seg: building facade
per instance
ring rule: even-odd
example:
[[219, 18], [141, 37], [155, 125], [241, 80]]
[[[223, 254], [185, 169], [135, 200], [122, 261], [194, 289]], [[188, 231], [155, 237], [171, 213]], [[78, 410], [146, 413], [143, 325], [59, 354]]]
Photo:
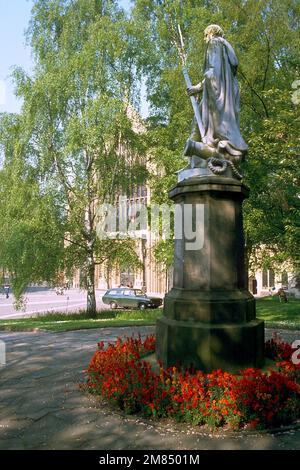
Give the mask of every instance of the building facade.
[[286, 269], [276, 270], [271, 268], [269, 269], [259, 269], [255, 271], [255, 273], [249, 276], [249, 290], [253, 295], [257, 295], [259, 297], [267, 296], [277, 291], [281, 288], [287, 291], [290, 296], [295, 298], [300, 299], [300, 280], [298, 276]]

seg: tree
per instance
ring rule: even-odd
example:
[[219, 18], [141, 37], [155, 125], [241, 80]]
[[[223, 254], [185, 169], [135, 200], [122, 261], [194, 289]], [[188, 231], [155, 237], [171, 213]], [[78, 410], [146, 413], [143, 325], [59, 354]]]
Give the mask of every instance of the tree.
[[34, 166], [30, 165], [24, 165], [24, 155], [26, 151], [26, 146], [22, 138], [21, 127], [21, 118], [16, 115], [2, 114], [0, 120], [0, 131], [1, 153], [5, 158], [0, 174], [0, 196], [1, 200], [0, 211], [1, 224], [0, 229], [0, 265], [9, 275], [17, 301], [23, 300], [21, 296], [26, 286], [31, 282], [39, 283], [43, 281], [54, 282], [62, 266], [63, 243], [62, 222], [61, 214], [54, 203], [51, 193], [44, 187]]
[[[247, 238], [247, 248], [254, 270], [258, 267], [268, 268], [277, 264], [281, 265], [285, 260], [289, 260], [294, 270], [299, 270], [300, 228], [300, 207], [299, 188], [300, 184], [299, 157], [300, 153], [299, 124], [299, 110], [291, 101], [291, 92], [275, 89], [271, 89], [263, 95], [273, 117], [263, 120], [260, 131], [258, 131], [249, 138], [249, 143], [252, 148], [251, 157], [251, 164], [247, 165], [247, 179], [250, 183], [251, 187], [250, 199], [245, 203], [245, 226]], [[264, 254], [259, 264], [255, 261], [263, 246]]]
[[147, 54], [142, 53], [139, 58], [144, 67], [152, 116], [148, 119], [151, 152], [158, 167], [168, 176], [162, 180], [153, 180], [153, 192], [159, 200], [168, 201], [168, 191], [176, 177], [170, 174], [183, 167], [182, 151], [192, 118], [192, 110], [186, 93], [176, 49], [172, 41], [172, 29], [179, 22], [183, 31], [188, 59], [188, 69], [193, 83], [198, 83], [202, 77], [201, 73], [204, 51], [203, 30], [213, 22], [222, 26], [229, 41], [233, 44], [239, 58], [238, 76], [241, 94], [241, 133], [249, 143], [249, 156], [243, 168], [246, 183], [251, 189], [251, 197], [245, 205], [245, 230], [249, 257], [260, 243], [273, 249], [281, 259], [290, 259], [297, 264], [300, 245], [299, 226], [299, 106], [291, 95], [293, 82], [299, 77], [300, 61], [300, 45], [299, 24], [300, 4], [295, 0], [245, 0], [238, 2], [231, 0], [172, 1], [164, 0], [136, 0], [133, 13], [137, 27], [142, 24], [147, 32], [141, 39], [141, 51], [145, 46]]
[[128, 238], [124, 244], [124, 240], [114, 241], [112, 248], [108, 253], [108, 257], [106, 260], [106, 269], [105, 276], [108, 287], [110, 289], [111, 275], [112, 271], [115, 269], [121, 270], [122, 269], [138, 270], [143, 268], [143, 264], [137, 254], [137, 244], [135, 240]]
[[24, 101], [22, 112], [22, 131], [26, 139], [25, 166], [31, 161], [41, 177], [45, 188], [51, 190], [54, 204], [63, 213], [65, 246], [64, 255], [64, 265], [67, 270], [80, 267], [85, 276], [87, 292], [87, 315], [94, 316], [96, 312], [95, 287], [95, 266], [109, 258], [110, 241], [97, 239], [97, 205], [107, 202], [114, 203], [117, 194], [128, 191], [145, 178], [145, 171], [142, 159], [144, 147], [141, 135], [133, 129], [133, 123], [130, 113], [130, 102], [137, 96], [132, 90], [139, 77], [132, 59], [136, 43], [131, 38], [131, 25], [115, 0], [35, 0], [28, 35], [35, 60], [34, 74], [31, 78], [18, 68], [14, 72], [17, 93]]

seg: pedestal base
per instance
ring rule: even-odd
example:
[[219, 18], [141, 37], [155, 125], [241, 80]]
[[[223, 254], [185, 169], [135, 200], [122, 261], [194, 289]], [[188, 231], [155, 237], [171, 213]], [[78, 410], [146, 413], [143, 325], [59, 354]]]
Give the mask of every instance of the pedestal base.
[[[175, 237], [173, 289], [165, 296], [163, 317], [157, 321], [157, 356], [165, 368], [179, 363], [185, 366], [191, 365], [206, 372], [215, 369], [221, 369], [234, 372], [246, 367], [262, 367], [264, 362], [264, 323], [255, 319], [255, 300], [248, 290], [245, 263], [242, 206], [243, 200], [248, 197], [249, 191], [242, 183], [231, 178], [215, 176], [203, 176], [198, 178], [189, 178], [177, 184], [170, 192], [170, 197], [175, 203], [175, 227], [180, 229]], [[191, 245], [192, 234], [198, 242]]]
[[157, 320], [157, 348], [156, 353], [158, 360], [160, 360], [165, 368], [178, 364], [187, 367], [192, 365], [198, 369], [205, 372], [209, 372], [215, 369], [221, 369], [230, 372], [238, 372], [241, 368], [254, 367], [261, 368], [264, 363], [264, 322], [257, 320], [253, 320], [244, 324], [217, 324], [213, 325], [203, 323], [178, 321], [163, 317]]
[[215, 324], [222, 323], [241, 323], [248, 322], [256, 318], [255, 298], [246, 290], [241, 290], [237, 289], [229, 291], [222, 290], [198, 291], [176, 288], [173, 287], [166, 295], [164, 301], [164, 315], [169, 318], [175, 320], [199, 322]]

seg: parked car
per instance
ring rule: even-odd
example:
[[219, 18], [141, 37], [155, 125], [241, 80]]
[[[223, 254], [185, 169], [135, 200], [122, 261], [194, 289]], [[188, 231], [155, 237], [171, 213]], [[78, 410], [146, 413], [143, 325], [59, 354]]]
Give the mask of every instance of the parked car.
[[112, 288], [105, 293], [102, 298], [103, 303], [110, 305], [111, 309], [115, 309], [119, 307], [128, 308], [144, 310], [147, 308], [156, 308], [162, 305], [162, 299], [157, 297], [149, 297], [145, 294], [139, 289], [123, 288]]

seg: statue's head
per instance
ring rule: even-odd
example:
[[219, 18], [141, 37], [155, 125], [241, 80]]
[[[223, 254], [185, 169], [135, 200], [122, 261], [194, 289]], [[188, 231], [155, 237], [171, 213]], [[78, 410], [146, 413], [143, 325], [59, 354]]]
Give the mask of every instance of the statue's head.
[[213, 37], [223, 37], [224, 35], [224, 33], [221, 27], [215, 24], [212, 24], [207, 27], [204, 32], [204, 38], [205, 42], [209, 42]]

